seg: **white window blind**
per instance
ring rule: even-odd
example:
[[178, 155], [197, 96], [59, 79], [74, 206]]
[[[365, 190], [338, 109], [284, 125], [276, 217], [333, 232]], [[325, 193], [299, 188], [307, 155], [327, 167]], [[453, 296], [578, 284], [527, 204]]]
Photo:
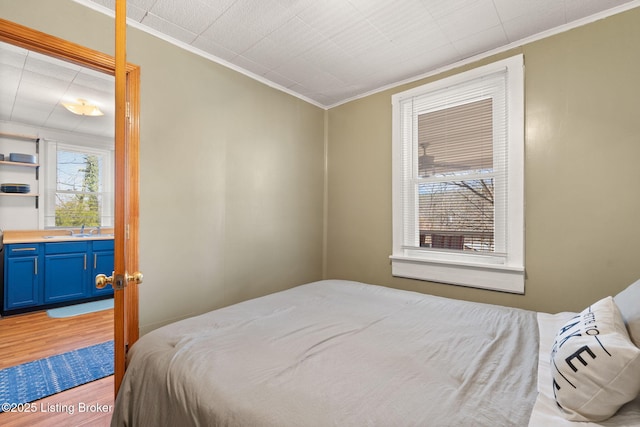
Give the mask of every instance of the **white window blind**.
[[[522, 104], [521, 87], [513, 83], [519, 78], [522, 86], [521, 57], [515, 57], [520, 59], [520, 73], [512, 71], [518, 67], [518, 61], [494, 64], [394, 96], [394, 253], [391, 260], [400, 262], [404, 259], [452, 264], [487, 266], [523, 270], [523, 212], [522, 203], [523, 149]], [[470, 281], [445, 278], [426, 279], [475, 286]], [[493, 287], [486, 283], [479, 287]]]
[[409, 131], [404, 135], [403, 156], [406, 175], [404, 182], [404, 246], [411, 248], [428, 248], [488, 253], [505, 252], [505, 236], [495, 233], [494, 221], [504, 221], [504, 186], [506, 165], [505, 74], [498, 73], [441, 92], [408, 99], [402, 102], [403, 121]]

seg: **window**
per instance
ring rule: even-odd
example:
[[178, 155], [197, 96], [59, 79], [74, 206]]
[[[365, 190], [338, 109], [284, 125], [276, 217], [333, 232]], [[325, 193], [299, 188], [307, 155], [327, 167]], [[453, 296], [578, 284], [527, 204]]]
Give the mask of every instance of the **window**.
[[520, 55], [393, 95], [393, 238], [392, 273], [397, 276], [519, 293], [524, 292], [524, 207], [523, 194], [524, 144], [523, 59]]
[[113, 192], [112, 151], [98, 148], [69, 145], [48, 141], [47, 164], [47, 185], [45, 221], [45, 227], [80, 227], [113, 226]]

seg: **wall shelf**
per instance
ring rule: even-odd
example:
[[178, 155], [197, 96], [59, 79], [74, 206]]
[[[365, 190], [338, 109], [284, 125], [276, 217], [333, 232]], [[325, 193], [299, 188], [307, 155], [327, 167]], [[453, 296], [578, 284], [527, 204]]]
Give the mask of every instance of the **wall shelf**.
[[39, 169], [40, 165], [37, 163], [27, 163], [8, 161], [4, 160], [6, 161], [0, 161], [0, 166], [5, 165], [9, 166], [28, 167], [35, 168], [35, 171], [36, 175], [34, 179], [39, 180]]
[[[30, 142], [34, 142], [36, 145], [35, 150], [36, 154], [39, 154], [39, 148], [40, 138], [33, 136], [16, 134], [12, 134], [0, 132], [0, 138], [6, 138]], [[26, 167], [35, 169], [35, 177], [36, 181], [39, 180], [39, 163], [31, 163], [17, 162], [2, 160], [0, 162], [0, 166]], [[38, 209], [39, 205], [39, 194], [35, 193], [4, 193], [0, 192], [1, 196], [35, 197], [35, 208]]]
[[39, 194], [37, 193], [8, 193], [0, 192], [0, 196], [19, 197], [35, 197], [35, 208], [38, 209], [39, 205]]
[[0, 137], [3, 137], [13, 139], [28, 141], [35, 142], [39, 142], [40, 138], [34, 136], [18, 134], [15, 134], [0, 132]]
[[0, 161], [0, 164], [3, 165], [19, 166], [32, 167], [36, 167], [36, 168], [40, 166], [38, 163], [26, 163], [10, 161], [3, 160], [5, 161]]

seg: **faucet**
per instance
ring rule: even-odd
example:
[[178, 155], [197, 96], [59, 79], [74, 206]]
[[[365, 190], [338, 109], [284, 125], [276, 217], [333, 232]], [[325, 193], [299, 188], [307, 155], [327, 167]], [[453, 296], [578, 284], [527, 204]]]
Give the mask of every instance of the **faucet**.
[[84, 234], [85, 225], [83, 224], [82, 224], [80, 229], [80, 233], [78, 234]]

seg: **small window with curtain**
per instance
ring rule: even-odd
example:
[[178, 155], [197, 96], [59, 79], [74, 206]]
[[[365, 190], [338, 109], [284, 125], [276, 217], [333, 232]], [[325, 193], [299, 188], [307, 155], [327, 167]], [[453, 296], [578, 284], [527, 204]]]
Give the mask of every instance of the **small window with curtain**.
[[404, 277], [514, 292], [524, 292], [523, 163], [524, 139], [523, 116], [523, 73], [522, 56], [517, 56], [404, 92], [393, 96], [393, 226], [394, 244], [392, 258], [393, 274]]

